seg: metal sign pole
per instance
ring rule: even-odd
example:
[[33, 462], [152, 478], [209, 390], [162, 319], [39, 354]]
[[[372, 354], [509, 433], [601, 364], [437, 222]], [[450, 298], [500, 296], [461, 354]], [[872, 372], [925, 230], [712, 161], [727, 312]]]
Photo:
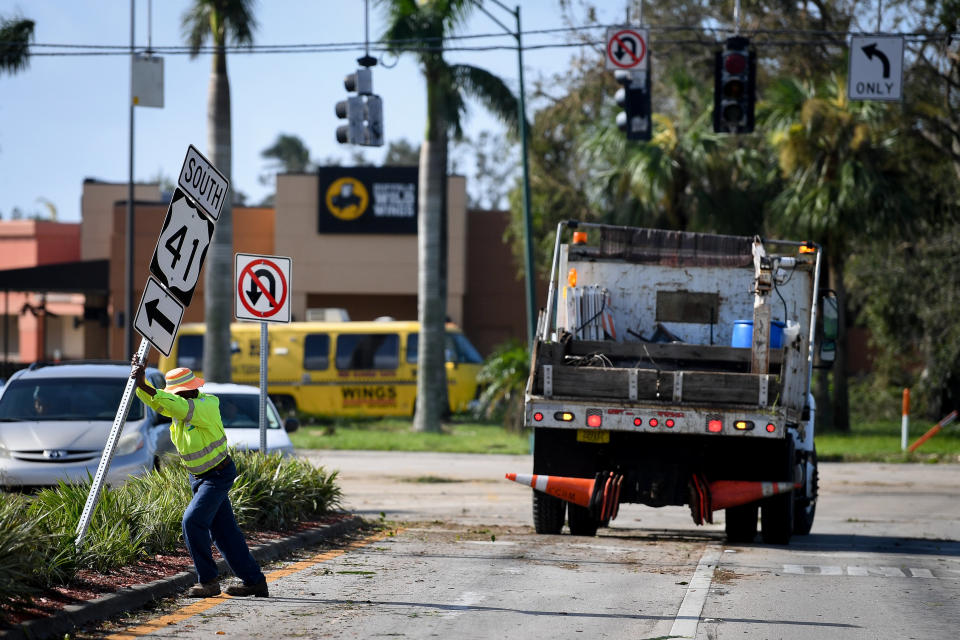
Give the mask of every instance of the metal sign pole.
[[[114, 455], [117, 442], [127, 417], [136, 381], [132, 378], [128, 378], [114, 422], [105, 447], [95, 476], [77, 527], [75, 545], [79, 549], [89, 526], [98, 498]], [[150, 344], [146, 339], [141, 339], [140, 345], [136, 353], [137, 362], [144, 363]]]
[[267, 392], [267, 369], [268, 335], [267, 322], [260, 322], [260, 379], [259, 377], [260, 388], [259, 421], [260, 439], [260, 453], [265, 456], [267, 451], [266, 434], [266, 414]]

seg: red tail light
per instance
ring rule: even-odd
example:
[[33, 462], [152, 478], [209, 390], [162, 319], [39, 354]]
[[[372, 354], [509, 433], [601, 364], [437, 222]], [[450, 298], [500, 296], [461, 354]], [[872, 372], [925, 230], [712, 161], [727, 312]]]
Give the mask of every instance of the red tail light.
[[539, 412], [535, 412], [533, 416], [534, 420], [538, 422], [543, 420], [543, 413]]
[[587, 415], [587, 426], [596, 428], [600, 427], [602, 423], [602, 415]]
[[633, 421], [634, 425], [638, 427], [642, 426], [643, 422], [642, 418], [635, 418]]
[[672, 419], [667, 419], [665, 422], [666, 427], [671, 428], [675, 427], [675, 421]]
[[657, 427], [659, 423], [657, 419], [652, 417], [649, 421], [649, 425], [652, 427]]
[[767, 432], [771, 433], [775, 432], [776, 428], [776, 425], [770, 423], [766, 425], [766, 428]]
[[714, 433], [720, 433], [723, 429], [723, 424], [722, 420], [718, 419], [709, 419], [707, 425], [707, 431]]

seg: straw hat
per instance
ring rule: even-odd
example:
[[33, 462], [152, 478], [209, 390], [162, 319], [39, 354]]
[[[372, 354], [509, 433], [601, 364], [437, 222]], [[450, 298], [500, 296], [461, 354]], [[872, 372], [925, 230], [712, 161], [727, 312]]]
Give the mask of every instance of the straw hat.
[[195, 376], [191, 369], [184, 367], [179, 367], [166, 372], [165, 379], [166, 384], [164, 390], [170, 393], [175, 393], [182, 390], [187, 390], [196, 389], [203, 385], [205, 382], [202, 378]]

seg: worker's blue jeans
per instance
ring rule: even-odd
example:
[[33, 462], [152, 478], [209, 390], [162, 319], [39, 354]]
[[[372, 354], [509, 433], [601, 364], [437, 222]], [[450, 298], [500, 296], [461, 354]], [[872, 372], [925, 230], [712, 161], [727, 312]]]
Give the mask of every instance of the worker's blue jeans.
[[235, 575], [246, 584], [251, 585], [262, 582], [265, 578], [247, 545], [245, 539], [236, 522], [227, 493], [238, 475], [232, 459], [224, 468], [204, 474], [200, 477], [190, 475], [193, 497], [184, 514], [182, 522], [184, 538], [198, 575], [198, 582], [208, 582], [218, 577], [218, 570], [213, 558], [211, 547], [211, 538]]

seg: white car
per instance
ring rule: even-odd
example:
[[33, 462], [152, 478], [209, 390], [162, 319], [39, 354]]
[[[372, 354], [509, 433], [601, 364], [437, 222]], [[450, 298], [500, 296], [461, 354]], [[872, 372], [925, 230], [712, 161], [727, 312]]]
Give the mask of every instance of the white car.
[[[77, 484], [95, 475], [130, 374], [129, 363], [78, 363], [37, 363], [12, 375], [0, 391], [0, 487], [55, 486], [60, 481]], [[134, 396], [105, 481], [111, 484], [123, 483], [129, 476], [141, 475], [156, 467], [164, 454], [174, 450], [168, 431], [169, 420], [147, 408]], [[144, 374], [153, 385], [163, 387], [163, 376], [156, 368], [148, 368]]]
[[[219, 399], [221, 415], [229, 446], [238, 449], [259, 450], [260, 444], [259, 415], [259, 389], [253, 386], [227, 383], [207, 383], [199, 389], [203, 393], [214, 395]], [[266, 436], [267, 453], [279, 452], [285, 455], [291, 455], [294, 448], [287, 433], [297, 430], [299, 423], [294, 417], [283, 421], [272, 401], [268, 397], [266, 411]]]

